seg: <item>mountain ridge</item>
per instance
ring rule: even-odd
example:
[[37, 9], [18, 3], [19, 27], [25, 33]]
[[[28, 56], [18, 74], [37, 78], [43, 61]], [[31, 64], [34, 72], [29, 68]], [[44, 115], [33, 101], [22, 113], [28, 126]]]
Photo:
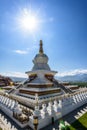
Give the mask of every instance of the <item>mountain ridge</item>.
[[76, 75], [72, 75], [60, 76], [56, 76], [57, 79], [62, 81], [73, 82], [87, 82], [87, 74], [74, 74]]
[[8, 76], [15, 82], [20, 82], [27, 79], [28, 78], [18, 77], [13, 76], [15, 77], [12, 76]]
[[[70, 82], [87, 82], [87, 74], [75, 74], [77, 75], [73, 75], [59, 76], [55, 76], [55, 78], [61, 81]], [[28, 78], [18, 77], [14, 77], [10, 76], [11, 79], [15, 82], [26, 80]]]

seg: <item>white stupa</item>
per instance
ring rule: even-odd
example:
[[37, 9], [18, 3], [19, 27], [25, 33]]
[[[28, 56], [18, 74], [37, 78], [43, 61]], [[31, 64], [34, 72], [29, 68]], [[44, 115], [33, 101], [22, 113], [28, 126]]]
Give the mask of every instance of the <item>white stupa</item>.
[[16, 87], [17, 88], [12, 91], [9, 92], [18, 96], [21, 96], [23, 99], [23, 97], [29, 99], [33, 99], [33, 100], [35, 99], [35, 95], [38, 94], [39, 100], [46, 99], [50, 100], [51, 99], [54, 97], [62, 95], [66, 93], [72, 93], [72, 91], [68, 88], [67, 88], [63, 85], [58, 83], [58, 82], [54, 77], [57, 72], [58, 71], [52, 71], [49, 66], [48, 64], [48, 60], [49, 60], [47, 55], [44, 53], [43, 48], [43, 44], [41, 39], [40, 41], [40, 45], [38, 55], [37, 53], [33, 60], [34, 65], [31, 71], [27, 71], [26, 74], [28, 75], [28, 79], [23, 83]]

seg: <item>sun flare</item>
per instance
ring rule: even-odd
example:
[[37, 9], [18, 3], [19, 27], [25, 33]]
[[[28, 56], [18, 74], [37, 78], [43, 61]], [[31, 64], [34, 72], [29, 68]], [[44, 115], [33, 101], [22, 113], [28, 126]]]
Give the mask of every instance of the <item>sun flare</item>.
[[37, 29], [38, 23], [37, 17], [35, 15], [28, 11], [27, 10], [23, 10], [23, 11], [20, 18], [19, 17], [19, 21], [20, 27], [24, 30], [33, 31]]

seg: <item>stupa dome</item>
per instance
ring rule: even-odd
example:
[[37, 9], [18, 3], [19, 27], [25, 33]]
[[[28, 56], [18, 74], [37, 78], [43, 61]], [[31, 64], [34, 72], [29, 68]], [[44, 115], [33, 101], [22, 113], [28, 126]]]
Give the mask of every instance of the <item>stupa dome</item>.
[[46, 69], [44, 70], [50, 70], [50, 69], [47, 63], [48, 63], [48, 57], [45, 53], [44, 55], [43, 48], [42, 40], [40, 40], [40, 44], [39, 53], [37, 54], [36, 55], [33, 61], [34, 65], [33, 69], [31, 70], [44, 69], [42, 70]]
[[48, 62], [48, 58], [46, 54], [37, 54], [34, 59], [33, 61], [35, 65], [35, 63], [47, 63]]

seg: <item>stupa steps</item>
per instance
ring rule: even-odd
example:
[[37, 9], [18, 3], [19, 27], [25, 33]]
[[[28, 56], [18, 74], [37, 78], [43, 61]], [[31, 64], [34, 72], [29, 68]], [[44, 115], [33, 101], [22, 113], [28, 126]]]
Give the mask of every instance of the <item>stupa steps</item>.
[[61, 84], [60, 85], [56, 79], [53, 79], [54, 84], [56, 84], [56, 86], [60, 88], [66, 93], [73, 93], [73, 91], [66, 87]]
[[13, 93], [15, 93], [16, 90], [20, 88], [23, 88], [26, 83], [29, 82], [29, 79], [23, 81], [18, 85], [14, 87], [16, 88], [12, 88], [9, 92], [8, 90], [8, 94]]

